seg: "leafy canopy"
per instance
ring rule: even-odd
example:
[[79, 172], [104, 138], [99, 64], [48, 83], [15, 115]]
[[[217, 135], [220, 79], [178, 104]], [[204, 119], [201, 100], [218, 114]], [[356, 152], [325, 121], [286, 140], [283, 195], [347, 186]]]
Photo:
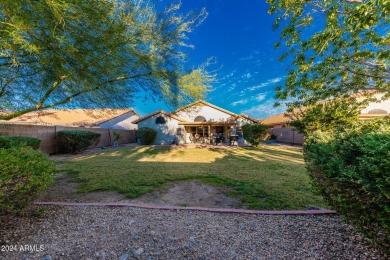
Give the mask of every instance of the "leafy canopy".
[[266, 140], [270, 136], [269, 131], [269, 127], [265, 125], [257, 123], [253, 123], [255, 124], [246, 124], [242, 126], [243, 134], [244, 138], [251, 144], [256, 147], [259, 146], [262, 141]]
[[[302, 0], [266, 0], [270, 5], [269, 13], [277, 15], [274, 28], [282, 26], [281, 41], [275, 45], [284, 49], [285, 51], [280, 59], [291, 59], [291, 65], [284, 87], [278, 87], [276, 97], [282, 100], [295, 100], [289, 104], [290, 108], [316, 104], [318, 101], [331, 99], [335, 97], [348, 98], [347, 102], [353, 103], [357, 101], [349, 95], [366, 90], [373, 90], [385, 93], [382, 99], [388, 99], [390, 95], [390, 33], [389, 29], [390, 21], [390, 0], [320, 0], [316, 1]], [[373, 91], [366, 91], [365, 94], [368, 98], [372, 96]]]
[[28, 112], [57, 106], [80, 107], [128, 107], [130, 102], [140, 93], [147, 92], [146, 96], [153, 99], [162, 99], [170, 105], [179, 105], [190, 100], [200, 98], [206, 93], [213, 78], [205, 69], [205, 65], [191, 69], [185, 68], [186, 60], [185, 48], [192, 46], [187, 43], [188, 34], [208, 15], [204, 9], [198, 13], [180, 14], [180, 4], [173, 4], [162, 10], [146, 1], [64, 0], [38, 1], [26, 0], [6, 0], [0, 2], [0, 110], [15, 111], [1, 119], [9, 119]]
[[286, 114], [292, 119], [290, 125], [294, 127], [298, 132], [303, 133], [307, 137], [317, 130], [327, 131], [331, 131], [341, 126], [347, 127], [352, 125], [358, 121], [359, 109], [360, 106], [356, 104], [352, 105], [342, 99], [335, 99], [333, 100], [319, 103], [311, 106], [295, 109], [291, 112]]

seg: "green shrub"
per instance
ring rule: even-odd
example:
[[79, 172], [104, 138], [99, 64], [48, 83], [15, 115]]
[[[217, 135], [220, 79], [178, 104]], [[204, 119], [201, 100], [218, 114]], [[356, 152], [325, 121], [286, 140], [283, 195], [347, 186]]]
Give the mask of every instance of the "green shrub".
[[0, 136], [0, 148], [9, 148], [22, 145], [29, 146], [36, 150], [39, 149], [39, 148], [41, 141], [40, 139], [31, 137], [17, 136]]
[[259, 124], [255, 123], [257, 124], [247, 124], [242, 126], [243, 134], [244, 137], [246, 141], [247, 141], [254, 146], [258, 146], [261, 142], [269, 138], [270, 136], [269, 131], [269, 127], [265, 125]]
[[338, 212], [345, 216], [376, 244], [383, 248], [389, 253], [390, 243], [390, 120], [385, 118], [356, 123], [355, 125], [346, 129], [337, 129], [332, 137], [330, 133], [314, 132], [309, 141], [305, 141], [304, 146], [306, 165], [311, 175], [315, 180], [323, 194]]
[[146, 127], [140, 127], [136, 132], [136, 136], [140, 143], [144, 145], [148, 145], [152, 144], [157, 134], [157, 133], [154, 129]]
[[39, 192], [46, 188], [53, 180], [54, 164], [50, 161], [46, 155], [27, 146], [20, 146], [7, 149], [0, 148], [0, 215], [4, 215], [12, 213], [18, 213], [29, 203], [34, 200], [38, 192]]
[[100, 134], [95, 132], [80, 130], [66, 130], [57, 132], [57, 139], [56, 137], [58, 148], [57, 152], [62, 153], [76, 153], [85, 150], [89, 147], [98, 143], [100, 139]]

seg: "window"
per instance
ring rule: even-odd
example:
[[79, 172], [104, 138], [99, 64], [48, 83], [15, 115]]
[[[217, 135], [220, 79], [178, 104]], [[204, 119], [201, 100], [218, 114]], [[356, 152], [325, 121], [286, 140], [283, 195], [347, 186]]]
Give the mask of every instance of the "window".
[[183, 135], [182, 134], [182, 129], [181, 128], [177, 128], [177, 133], [175, 133], [179, 136]]
[[158, 124], [165, 124], [166, 122], [164, 117], [160, 116], [158, 118], [157, 116], [155, 123]]
[[202, 116], [197, 116], [194, 120], [194, 122], [206, 122], [206, 118]]
[[387, 114], [387, 111], [382, 109], [375, 109], [368, 111], [368, 114]]

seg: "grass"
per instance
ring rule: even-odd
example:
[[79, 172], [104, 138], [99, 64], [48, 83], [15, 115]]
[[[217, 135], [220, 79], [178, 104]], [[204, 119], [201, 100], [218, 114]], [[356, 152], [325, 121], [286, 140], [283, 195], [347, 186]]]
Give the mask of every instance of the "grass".
[[305, 168], [301, 152], [278, 147], [243, 148], [229, 149], [183, 148], [151, 147], [144, 147], [124, 148], [86, 156], [66, 161], [62, 167], [72, 175], [74, 180], [84, 183], [79, 191], [85, 192], [102, 190], [115, 191], [126, 194], [131, 199], [152, 191], [165, 188], [170, 182], [188, 180], [199, 180], [211, 185], [227, 186], [231, 188], [230, 194], [242, 200], [250, 209], [307, 209], [309, 205], [326, 206], [321, 196], [316, 194]]

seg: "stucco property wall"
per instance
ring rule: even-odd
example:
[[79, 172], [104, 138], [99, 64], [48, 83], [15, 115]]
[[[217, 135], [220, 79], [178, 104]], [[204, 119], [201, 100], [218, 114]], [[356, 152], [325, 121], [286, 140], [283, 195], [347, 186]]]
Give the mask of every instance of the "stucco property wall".
[[132, 130], [137, 129], [137, 125], [131, 122], [139, 118], [140, 117], [132, 112], [129, 112], [117, 117], [110, 120], [99, 125], [99, 127], [104, 128], [116, 129], [121, 130]]
[[101, 134], [100, 140], [96, 147], [106, 146], [110, 146], [113, 144], [114, 138], [113, 132], [115, 131], [120, 133], [121, 137], [118, 144], [135, 143], [135, 130], [117, 130], [101, 128], [77, 127], [51, 126], [46, 125], [20, 124], [14, 124], [0, 123], [0, 133], [9, 136], [26, 136], [33, 137], [37, 138], [41, 140], [39, 150], [45, 153], [50, 154], [56, 153], [56, 136], [57, 132], [64, 130], [83, 130], [95, 132]]
[[304, 141], [304, 137], [303, 134], [299, 133], [292, 128], [290, 127], [285, 127], [281, 128], [274, 128], [270, 129], [270, 133], [276, 136], [278, 142], [286, 143], [291, 144], [295, 144], [302, 145]]
[[[157, 131], [157, 134], [153, 144], [162, 145], [167, 144], [171, 144], [176, 137], [180, 143], [184, 143], [185, 130], [183, 126], [178, 125], [179, 121], [166, 115], [162, 114], [157, 114], [144, 120], [138, 123], [138, 129], [142, 127], [148, 127], [153, 129]], [[165, 120], [166, 124], [156, 124], [156, 119], [161, 115]], [[176, 135], [177, 133], [177, 128], [181, 128], [181, 136]]]

